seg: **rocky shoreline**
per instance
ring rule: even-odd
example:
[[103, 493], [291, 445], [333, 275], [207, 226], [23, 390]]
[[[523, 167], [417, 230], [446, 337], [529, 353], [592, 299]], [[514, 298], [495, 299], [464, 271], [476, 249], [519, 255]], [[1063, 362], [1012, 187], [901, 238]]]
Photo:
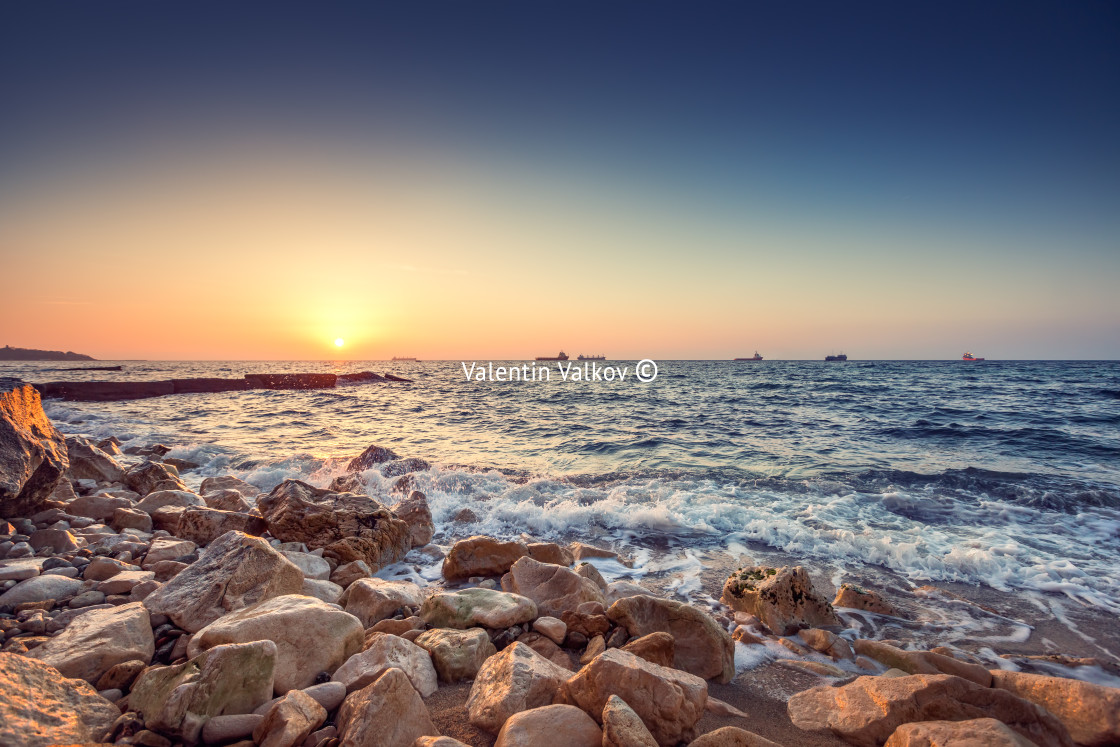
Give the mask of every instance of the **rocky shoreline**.
[[[64, 437], [51, 425], [32, 386], [4, 381], [0, 396], [0, 746], [103, 743], [140, 745], [255, 744], [270, 747], [514, 745], [826, 745], [1103, 745], [1120, 743], [1120, 689], [1030, 670], [1032, 660], [1066, 666], [1089, 665], [1084, 657], [1021, 657], [995, 670], [951, 647], [908, 648], [902, 641], [864, 636], [851, 611], [869, 620], [903, 619], [906, 605], [883, 590], [846, 585], [825, 597], [800, 565], [755, 565], [732, 570], [723, 582], [719, 606], [701, 609], [629, 580], [608, 581], [599, 568], [629, 561], [609, 547], [475, 536], [438, 546], [426, 497], [412, 485], [429, 464], [371, 445], [326, 489], [287, 479], [267, 494], [233, 476], [208, 477], [193, 491], [180, 473], [196, 466], [166, 458], [168, 447], [157, 444], [121, 453], [119, 441]], [[386, 495], [367, 496], [359, 476], [372, 470], [394, 482]], [[772, 667], [742, 673], [736, 659], [779, 650]], [[428, 584], [416, 571], [439, 563], [440, 579]]]

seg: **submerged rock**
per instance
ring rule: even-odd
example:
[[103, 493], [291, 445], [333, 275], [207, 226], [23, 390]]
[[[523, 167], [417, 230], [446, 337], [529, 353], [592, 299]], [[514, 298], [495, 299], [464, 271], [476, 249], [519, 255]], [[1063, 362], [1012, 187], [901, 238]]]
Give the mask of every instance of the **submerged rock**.
[[808, 573], [802, 566], [777, 568], [761, 566], [754, 566], [740, 569], [730, 575], [724, 585], [721, 601], [734, 610], [754, 614], [776, 635], [791, 634], [801, 627], [821, 627], [841, 624], [830, 603], [815, 591]]
[[47, 747], [51, 745], [82, 743], [98, 743], [105, 740], [111, 727], [121, 714], [115, 705], [99, 695], [91, 685], [83, 680], [65, 678], [57, 669], [34, 659], [10, 653], [0, 653], [0, 744], [27, 747]]

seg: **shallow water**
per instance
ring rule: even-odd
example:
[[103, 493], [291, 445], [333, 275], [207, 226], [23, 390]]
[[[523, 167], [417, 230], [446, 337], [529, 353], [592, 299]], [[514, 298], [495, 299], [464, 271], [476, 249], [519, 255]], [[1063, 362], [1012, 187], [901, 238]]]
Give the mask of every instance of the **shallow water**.
[[[0, 371], [32, 381], [236, 376], [255, 371], [379, 371], [408, 376], [415, 383], [354, 385], [312, 392], [257, 391], [176, 396], [116, 403], [48, 402], [47, 411], [63, 431], [173, 445], [172, 455], [204, 464], [198, 475], [232, 472], [268, 490], [287, 476], [324, 484], [343, 470], [347, 459], [371, 443], [387, 444], [404, 456], [423, 456], [437, 465], [417, 481], [432, 505], [440, 537], [470, 533], [599, 538], [641, 547], [663, 542], [711, 552], [751, 543], [845, 568], [884, 567], [914, 582], [954, 581], [1065, 594], [1073, 600], [1120, 613], [1120, 364], [1112, 362], [847, 362], [660, 362], [659, 378], [647, 385], [633, 380], [634, 361], [605, 363], [631, 369], [627, 382], [563, 382], [554, 367], [550, 382], [467, 382], [460, 361], [408, 363], [366, 362], [123, 362], [123, 373], [60, 371], [82, 363], [1, 364]], [[392, 482], [371, 471], [364, 475], [370, 494], [384, 496]], [[452, 525], [452, 517], [465, 506], [476, 512], [478, 522]]]

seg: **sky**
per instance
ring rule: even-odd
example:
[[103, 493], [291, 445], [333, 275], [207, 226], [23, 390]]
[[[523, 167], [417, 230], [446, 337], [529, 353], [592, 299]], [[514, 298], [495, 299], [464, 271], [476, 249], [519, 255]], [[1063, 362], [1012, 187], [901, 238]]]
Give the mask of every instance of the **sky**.
[[1120, 6], [1110, 2], [764, 3], [738, 2], [81, 3], [34, 0], [0, 5], [0, 345], [80, 351], [104, 359], [379, 359], [396, 355], [443, 359], [529, 358], [563, 351], [616, 358], [815, 358], [841, 350], [854, 359], [948, 359], [968, 351], [994, 359], [1120, 359]]

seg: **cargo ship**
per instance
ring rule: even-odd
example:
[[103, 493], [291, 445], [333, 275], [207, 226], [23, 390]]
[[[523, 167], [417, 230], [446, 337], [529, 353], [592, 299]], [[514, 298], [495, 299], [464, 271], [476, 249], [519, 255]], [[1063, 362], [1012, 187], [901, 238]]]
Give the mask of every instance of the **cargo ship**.
[[[606, 357], [603, 355], [590, 355], [586, 356], [581, 354], [577, 358], [577, 360], [582, 361], [595, 361], [606, 360]], [[563, 355], [563, 353], [560, 354]]]
[[981, 362], [986, 360], [982, 357], [975, 357], [971, 352], [966, 352], [962, 357], [962, 361], [973, 362]]
[[417, 361], [418, 359], [414, 357], [399, 357], [393, 356], [392, 361], [404, 362], [411, 361]]
[[535, 358], [535, 360], [540, 361], [565, 361], [569, 359], [569, 356], [562, 351], [560, 351], [557, 356], [551, 357], [544, 356]]
[[739, 357], [734, 359], [734, 361], [762, 361], [763, 357], [756, 351], [752, 357]]
[[847, 355], [842, 353], [835, 355], [827, 355], [824, 360], [827, 362], [843, 362], [848, 360]]

